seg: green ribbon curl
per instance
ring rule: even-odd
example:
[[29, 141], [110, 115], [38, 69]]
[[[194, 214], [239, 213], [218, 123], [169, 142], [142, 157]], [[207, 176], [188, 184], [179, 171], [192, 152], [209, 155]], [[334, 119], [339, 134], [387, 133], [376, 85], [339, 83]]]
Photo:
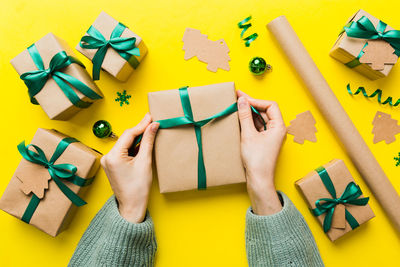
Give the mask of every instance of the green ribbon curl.
[[[193, 125], [195, 132], [198, 148], [198, 189], [206, 189], [207, 185], [206, 180], [206, 173], [203, 156], [202, 142], [201, 127], [205, 125], [211, 121], [215, 119], [229, 115], [237, 111], [237, 104], [236, 102], [232, 104], [225, 109], [205, 119], [199, 121], [195, 121], [193, 115], [189, 95], [187, 90], [188, 86], [186, 86], [179, 89], [180, 97], [184, 115], [185, 116], [155, 121], [160, 124], [158, 129], [164, 129], [182, 126], [185, 125]], [[264, 126], [264, 130], [266, 130], [266, 124], [263, 118], [259, 112], [251, 105], [251, 111], [259, 115], [261, 119]], [[133, 147], [136, 148], [140, 144], [143, 135], [140, 135], [135, 139]]]
[[258, 34], [256, 33], [254, 33], [244, 38], [243, 37], [244, 33], [253, 25], [250, 23], [246, 23], [251, 20], [252, 17], [250, 16], [246, 18], [238, 23], [238, 27], [241, 29], [242, 29], [240, 36], [241, 39], [245, 41], [245, 46], [248, 47], [249, 47], [251, 42], [255, 41], [258, 36]]
[[356, 95], [360, 93], [361, 93], [367, 98], [372, 98], [376, 96], [377, 96], [377, 102], [383, 105], [388, 104], [389, 106], [396, 107], [400, 104], [400, 99], [396, 99], [398, 100], [393, 104], [392, 100], [394, 99], [390, 96], [384, 101], [382, 103], [382, 91], [381, 89], [377, 89], [370, 95], [368, 95], [364, 87], [359, 87], [354, 94], [351, 90], [350, 88], [350, 84], [348, 84], [347, 87], [347, 92], [351, 95]]
[[[353, 182], [350, 182], [346, 187], [342, 195], [337, 199], [335, 188], [329, 175], [325, 168], [321, 166], [322, 167], [317, 168], [316, 170], [322, 181], [324, 185], [332, 197], [333, 198], [321, 198], [315, 201], [316, 208], [312, 210], [313, 216], [319, 216], [326, 213], [323, 224], [323, 228], [325, 233], [331, 229], [332, 221], [333, 216], [336, 205], [340, 204], [349, 205], [365, 206], [369, 202], [369, 197], [359, 198], [362, 194], [360, 187]], [[345, 218], [353, 230], [359, 226], [359, 224], [357, 221], [347, 209], [345, 209]]]
[[85, 84], [73, 76], [63, 73], [62, 70], [68, 66], [75, 63], [85, 68], [85, 66], [77, 59], [71, 56], [68, 56], [65, 51], [62, 51], [53, 56], [49, 64], [49, 68], [45, 69], [43, 61], [34, 43], [27, 50], [38, 70], [30, 71], [22, 74], [20, 77], [25, 83], [27, 85], [31, 103], [38, 105], [39, 104], [35, 98], [35, 97], [43, 88], [49, 78], [53, 78], [70, 102], [74, 105], [80, 108], [87, 108], [93, 103], [91, 102], [82, 101], [76, 93], [71, 87], [72, 86], [91, 100], [101, 99], [102, 97]]
[[[79, 141], [73, 138], [68, 137], [61, 140], [57, 146], [50, 160], [47, 160], [46, 156], [42, 149], [34, 144], [30, 144], [26, 146], [24, 141], [20, 143], [17, 147], [24, 159], [32, 163], [44, 166], [48, 171], [52, 180], [55, 182], [58, 187], [71, 202], [77, 206], [80, 206], [88, 204], [76, 194], [66, 185], [62, 181], [62, 180], [70, 182], [81, 187], [90, 185], [93, 181], [94, 177], [86, 179], [80, 177], [76, 175], [77, 167], [71, 164], [55, 164], [56, 161], [62, 154], [70, 144]], [[23, 222], [29, 223], [36, 209], [40, 202], [40, 199], [33, 193], [30, 201], [21, 219]], [[35, 151], [29, 149], [31, 146]]]
[[88, 35], [82, 37], [79, 44], [82, 48], [89, 49], [98, 49], [95, 54], [92, 60], [93, 64], [93, 71], [92, 75], [94, 80], [99, 80], [101, 67], [108, 48], [111, 47], [118, 52], [119, 55], [124, 58], [135, 70], [139, 64], [139, 62], [135, 56], [140, 57], [140, 52], [139, 48], [135, 46], [136, 41], [136, 37], [132, 37], [126, 38], [120, 37], [123, 32], [126, 28], [126, 26], [119, 22], [112, 32], [109, 40], [106, 39], [96, 28], [92, 26], [88, 29], [87, 33]]
[[[359, 20], [348, 23], [343, 29], [342, 34], [344, 30], [348, 37], [357, 38], [361, 39], [374, 40], [381, 39], [389, 43], [395, 50], [394, 54], [400, 57], [400, 31], [396, 30], [390, 30], [385, 32], [387, 24], [381, 21], [379, 21], [376, 29], [373, 24], [367, 17], [363, 16]], [[368, 44], [368, 41], [363, 47], [357, 57], [344, 65], [353, 68], [361, 64], [359, 60], [364, 53], [363, 50]]]

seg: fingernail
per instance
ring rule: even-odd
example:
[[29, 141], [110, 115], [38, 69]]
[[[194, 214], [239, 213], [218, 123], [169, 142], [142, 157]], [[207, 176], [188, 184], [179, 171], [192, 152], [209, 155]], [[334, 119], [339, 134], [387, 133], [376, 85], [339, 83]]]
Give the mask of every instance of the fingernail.
[[157, 131], [159, 127], [159, 123], [157, 122], [153, 122], [151, 126], [151, 130], [154, 132], [156, 132]]
[[243, 97], [239, 97], [238, 102], [239, 109], [240, 108], [246, 107], [247, 103], [245, 98]]

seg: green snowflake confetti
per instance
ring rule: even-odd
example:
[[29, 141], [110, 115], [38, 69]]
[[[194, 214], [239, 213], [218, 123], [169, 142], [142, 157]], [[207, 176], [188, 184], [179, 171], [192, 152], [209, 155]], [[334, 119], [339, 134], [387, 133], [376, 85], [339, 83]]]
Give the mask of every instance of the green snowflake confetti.
[[398, 154], [398, 157], [394, 157], [394, 159], [396, 162], [396, 166], [399, 166], [400, 164], [400, 151]]
[[131, 99], [131, 95], [127, 94], [125, 89], [121, 94], [121, 92], [117, 92], [117, 96], [118, 96], [115, 100], [116, 102], [120, 102], [120, 106], [123, 106], [125, 104], [129, 105], [130, 104], [129, 101], [130, 97]]

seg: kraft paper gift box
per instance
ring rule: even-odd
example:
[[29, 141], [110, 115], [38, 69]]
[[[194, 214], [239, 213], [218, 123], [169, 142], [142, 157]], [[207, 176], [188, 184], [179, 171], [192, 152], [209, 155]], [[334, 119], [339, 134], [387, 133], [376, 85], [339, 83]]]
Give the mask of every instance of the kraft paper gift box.
[[[384, 64], [383, 69], [377, 70], [373, 69], [370, 63], [359, 63], [358, 59], [362, 56], [361, 51], [368, 46], [368, 39], [349, 37], [344, 29], [340, 34], [333, 47], [330, 52], [330, 56], [334, 58], [372, 80], [378, 79], [387, 76], [393, 68], [394, 63], [390, 64]], [[365, 11], [360, 9], [349, 19], [345, 25], [347, 26], [351, 23], [355, 23], [359, 20], [364, 16], [370, 20], [375, 28], [376, 30], [378, 24], [380, 20], [371, 15]], [[385, 32], [389, 31], [394, 29], [388, 25], [387, 26], [384, 31]], [[397, 60], [397, 56], [393, 53], [394, 61], [395, 63]], [[377, 54], [377, 57], [381, 57], [383, 55]]]
[[[348, 203], [344, 204], [342, 202], [334, 207], [331, 226], [326, 233], [330, 240], [334, 241], [345, 234], [351, 231], [358, 226], [375, 217], [373, 212], [367, 203], [369, 199], [363, 197], [361, 190], [355, 183], [352, 176], [343, 161], [335, 159], [311, 172], [303, 178], [299, 180], [295, 183], [305, 199], [309, 207], [323, 227], [328, 226], [328, 222], [324, 220], [329, 212], [328, 211], [320, 215], [314, 213], [313, 210], [316, 209], [316, 201], [320, 199], [334, 199], [325, 184], [331, 181], [336, 194], [336, 198], [347, 199]], [[341, 195], [346, 191], [346, 187], [348, 190], [346, 193], [347, 197]], [[320, 203], [324, 203], [328, 204], [328, 202], [322, 200]], [[324, 179], [329, 181], [323, 182]], [[355, 191], [359, 192], [356, 195]], [[353, 194], [353, 197], [349, 197]]]
[[[102, 98], [102, 94], [90, 77], [82, 64], [73, 63], [65, 67], [61, 64], [58, 66], [62, 68], [54, 70], [49, 76], [42, 75], [45, 71], [38, 75], [38, 67], [34, 61], [30, 53], [38, 52], [40, 58], [43, 63], [44, 69], [48, 69], [52, 58], [59, 54], [67, 53], [65, 55], [74, 57], [74, 53], [65, 41], [59, 38], [53, 34], [49, 33], [39, 40], [31, 47], [21, 53], [11, 60], [11, 63], [21, 77], [27, 73], [32, 73], [26, 77], [29, 78], [35, 77], [40, 80], [32, 84], [33, 87], [42, 82], [44, 83], [42, 88], [34, 97], [50, 119], [61, 120], [67, 120], [84, 108], [86, 108], [95, 100]], [[29, 91], [35, 91], [35, 89], [30, 89], [26, 81]], [[84, 95], [80, 90], [86, 90]], [[73, 81], [74, 85], [71, 85], [71, 78]], [[63, 88], [59, 87], [61, 83]], [[34, 99], [32, 103], [36, 103]]]
[[[189, 190], [201, 188], [198, 173], [199, 149], [193, 124], [165, 129], [159, 129], [155, 142], [155, 160], [158, 176], [159, 185], [161, 193]], [[213, 120], [201, 127], [201, 135], [203, 156], [206, 176], [206, 187], [246, 182], [240, 151], [240, 132], [237, 111], [228, 115]], [[226, 109], [229, 105], [236, 105], [236, 100], [235, 86], [233, 82], [196, 87], [188, 87], [187, 90], [193, 115], [195, 121], [200, 121]], [[166, 91], [152, 92], [148, 94], [149, 105], [152, 118], [156, 121], [184, 116], [183, 108], [179, 90], [168, 90]]]
[[[55, 236], [65, 229], [71, 220], [76, 207], [67, 196], [68, 192], [75, 195], [75, 198], [83, 193], [87, 187], [92, 181], [100, 165], [101, 154], [94, 150], [79, 142], [73, 142], [68, 145], [51, 166], [46, 166], [39, 164], [33, 163], [23, 158], [19, 164], [0, 200], [0, 209], [34, 226], [52, 236]], [[51, 161], [52, 156], [55, 152], [58, 144], [65, 145], [68, 140], [72, 140], [63, 134], [56, 131], [39, 128], [33, 138], [31, 143], [39, 147], [44, 153], [47, 161]], [[50, 171], [55, 172], [60, 171], [60, 164], [71, 164], [77, 168], [75, 175], [80, 178], [73, 177], [76, 181], [63, 178], [54, 178], [50, 175]], [[86, 203], [82, 199], [75, 202], [79, 205], [83, 205]], [[28, 150], [37, 152], [32, 146]], [[20, 144], [18, 149], [25, 147], [24, 144]], [[33, 204], [33, 212], [28, 206]], [[60, 186], [56, 183], [58, 182], [63, 184]]]
[[[121, 81], [126, 81], [144, 58], [148, 51], [146, 46], [141, 37], [132, 31], [124, 25], [120, 23], [105, 12], [101, 12], [80, 42], [76, 47], [76, 49], [88, 58], [93, 61], [93, 79], [98, 81], [100, 73], [100, 67], [116, 78]], [[124, 39], [128, 42], [127, 38], [134, 38], [134, 47], [130, 47], [132, 53], [125, 54], [123, 53], [128, 51], [122, 49], [118, 51], [115, 50], [116, 46], [106, 46], [106, 41], [113, 42], [113, 38], [116, 40]], [[83, 44], [88, 44], [83, 40], [89, 35], [97, 38], [97, 42], [102, 42], [104, 48], [85, 48]], [[105, 53], [104, 60], [100, 60], [99, 69], [96, 72], [96, 65], [94, 59], [96, 53], [101, 53], [101, 49], [105, 49]], [[114, 30], [118, 32], [118, 27], [122, 27], [121, 29], [122, 33], [116, 36], [112, 36]], [[124, 45], [124, 42], [118, 42], [120, 43], [114, 42], [114, 44], [120, 45]], [[90, 31], [98, 32], [92, 35]]]

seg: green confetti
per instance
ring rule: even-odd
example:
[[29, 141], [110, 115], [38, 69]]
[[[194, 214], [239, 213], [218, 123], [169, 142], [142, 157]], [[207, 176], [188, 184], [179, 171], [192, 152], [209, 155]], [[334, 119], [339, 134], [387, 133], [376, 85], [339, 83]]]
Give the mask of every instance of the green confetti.
[[131, 95], [129, 95], [125, 92], [127, 91], [125, 90], [121, 93], [122, 92], [117, 92], [117, 98], [114, 100], [117, 102], [121, 102], [119, 103], [121, 107], [125, 104], [129, 105], [130, 104], [129, 101], [130, 97], [131, 99]]
[[400, 151], [398, 154], [398, 157], [394, 157], [394, 159], [396, 162], [396, 166], [400, 166]]
[[242, 29], [240, 36], [245, 42], [245, 46], [248, 47], [250, 46], [250, 43], [254, 41], [258, 36], [258, 34], [256, 33], [254, 33], [244, 38], [243, 37], [244, 33], [253, 25], [250, 23], [246, 23], [251, 20], [252, 17], [250, 16], [246, 18], [238, 23], [238, 27], [241, 29]]
[[350, 84], [347, 85], [347, 90], [350, 95], [356, 95], [360, 93], [361, 93], [367, 98], [372, 98], [376, 96], [377, 98], [378, 103], [382, 104], [383, 105], [388, 104], [389, 106], [396, 107], [400, 104], [400, 99], [398, 99], [393, 105], [393, 99], [390, 95], [385, 101], [382, 102], [382, 91], [381, 89], [377, 89], [375, 92], [370, 95], [368, 95], [364, 87], [359, 87], [354, 94], [351, 90], [350, 88]]

